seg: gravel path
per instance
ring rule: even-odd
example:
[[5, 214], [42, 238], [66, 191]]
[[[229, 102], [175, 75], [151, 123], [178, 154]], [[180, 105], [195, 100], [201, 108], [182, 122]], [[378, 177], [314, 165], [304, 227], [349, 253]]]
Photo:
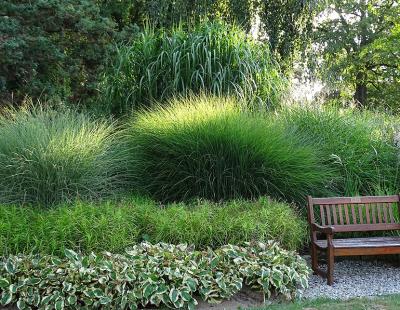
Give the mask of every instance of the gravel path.
[[[350, 298], [386, 295], [400, 293], [400, 260], [395, 263], [391, 263], [380, 260], [378, 261], [370, 260], [347, 259], [335, 262], [334, 279], [335, 281], [333, 286], [328, 286], [325, 279], [316, 275], [312, 275], [309, 280], [309, 287], [304, 293], [304, 298], [311, 299], [322, 297], [345, 300]], [[200, 302], [198, 309], [203, 310], [209, 309], [214, 310], [246, 308], [258, 306], [262, 306], [263, 300], [262, 294], [255, 292], [249, 293], [249, 290], [245, 290], [234, 296], [230, 301], [226, 301], [218, 305], [210, 305], [204, 302]], [[309, 263], [311, 258], [305, 257]]]
[[309, 287], [304, 294], [304, 298], [312, 298], [325, 297], [337, 299], [347, 299], [357, 297], [385, 295], [390, 294], [400, 293], [400, 261], [395, 263], [390, 263], [382, 261], [352, 260], [335, 262], [334, 277], [334, 286], [327, 286], [326, 280], [316, 275], [311, 276], [309, 282]]

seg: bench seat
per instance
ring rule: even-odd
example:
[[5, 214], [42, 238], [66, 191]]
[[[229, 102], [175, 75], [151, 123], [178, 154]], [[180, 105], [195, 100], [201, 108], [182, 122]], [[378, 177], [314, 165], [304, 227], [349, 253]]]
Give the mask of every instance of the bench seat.
[[[369, 248], [392, 247], [400, 247], [400, 237], [370, 237], [368, 238], [357, 238], [337, 239], [333, 239], [333, 245], [335, 249], [350, 248]], [[315, 243], [318, 248], [323, 250], [327, 248], [327, 240], [317, 240]]]

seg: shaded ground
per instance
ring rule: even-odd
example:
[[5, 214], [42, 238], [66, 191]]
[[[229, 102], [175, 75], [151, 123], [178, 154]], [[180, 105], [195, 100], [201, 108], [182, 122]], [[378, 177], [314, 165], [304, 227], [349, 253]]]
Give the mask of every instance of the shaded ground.
[[230, 299], [232, 300], [225, 301], [220, 304], [209, 304], [203, 301], [199, 301], [199, 304], [196, 309], [200, 309], [201, 310], [205, 309], [216, 310], [230, 309], [234, 309], [243, 308], [241, 309], [256, 307], [263, 307], [264, 303], [263, 293], [253, 291], [248, 288], [244, 288], [237, 294]]

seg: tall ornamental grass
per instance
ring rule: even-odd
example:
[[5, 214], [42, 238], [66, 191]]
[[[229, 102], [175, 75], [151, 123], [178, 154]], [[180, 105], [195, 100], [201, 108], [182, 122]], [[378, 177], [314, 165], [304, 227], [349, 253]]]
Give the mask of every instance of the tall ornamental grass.
[[173, 96], [203, 93], [218, 95], [232, 95], [247, 101], [252, 108], [259, 107], [265, 108], [278, 106], [286, 83], [276, 63], [272, 58], [267, 45], [257, 42], [236, 26], [226, 24], [218, 21], [206, 22], [189, 29], [181, 27], [176, 27], [169, 31], [163, 29], [156, 31], [150, 28], [146, 29], [140, 36], [128, 45], [120, 46], [109, 68], [105, 73], [102, 88], [104, 97], [103, 102], [115, 113], [150, 105], [155, 101], [163, 101]]
[[324, 183], [330, 176], [329, 171], [320, 163], [317, 155], [312, 148], [303, 145], [296, 135], [286, 134], [284, 128], [276, 124], [266, 117], [243, 111], [233, 99], [213, 97], [193, 97], [188, 99], [171, 101], [169, 106], [159, 106], [151, 111], [139, 113], [128, 122], [127, 139], [131, 156], [131, 170], [135, 172], [133, 178], [137, 187], [144, 192], [161, 201], [179, 201], [198, 197], [214, 200], [237, 198], [253, 198], [262, 195], [269, 195], [274, 198], [300, 202], [308, 194], [324, 192]]
[[124, 150], [117, 144], [114, 125], [101, 121], [96, 121], [83, 114], [79, 114], [68, 110], [56, 111], [39, 108], [3, 111], [0, 118], [0, 202], [21, 204], [28, 203], [50, 205], [63, 201], [79, 198], [95, 199], [113, 195], [117, 192], [124, 181]]
[[332, 168], [337, 176], [330, 182], [331, 189], [338, 195], [369, 195], [393, 193], [397, 193], [399, 184], [399, 149], [395, 146], [396, 134], [400, 127], [398, 121], [394, 118], [370, 112], [364, 112], [331, 108], [318, 109], [314, 108], [292, 108], [285, 111], [278, 116], [286, 125], [289, 131], [302, 136], [303, 141], [321, 151], [321, 155], [326, 165]]

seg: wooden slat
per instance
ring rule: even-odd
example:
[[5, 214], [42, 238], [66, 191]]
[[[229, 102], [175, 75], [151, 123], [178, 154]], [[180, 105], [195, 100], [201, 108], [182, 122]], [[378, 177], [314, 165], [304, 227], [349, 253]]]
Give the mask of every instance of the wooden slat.
[[384, 204], [382, 204], [383, 209], [384, 221], [386, 223], [388, 223], [388, 213], [387, 209], [388, 207], [386, 203]]
[[397, 224], [360, 224], [342, 225], [338, 225], [334, 226], [335, 233], [336, 232], [355, 232], [366, 231], [364, 232], [373, 231], [396, 230], [400, 230], [400, 224], [395, 223]]
[[321, 223], [322, 226], [325, 226], [325, 221], [324, 206], [322, 205], [320, 205], [320, 209]]
[[360, 224], [364, 224], [364, 220], [363, 217], [364, 219], [363, 212], [363, 205], [359, 204], [358, 207], [359, 218], [359, 222]]
[[332, 225], [331, 218], [331, 214], [330, 205], [325, 205], [326, 210], [326, 214], [328, 226], [331, 226]]
[[343, 217], [343, 207], [340, 203], [340, 205], [338, 205], [339, 217], [340, 221], [340, 225], [343, 225], [344, 224]]
[[312, 197], [310, 196], [307, 197], [308, 201], [307, 207], [308, 209], [308, 217], [309, 223], [314, 223], [315, 221], [314, 210], [314, 206], [312, 201]]
[[384, 246], [385, 247], [365, 248], [344, 248], [335, 250], [334, 255], [337, 256], [351, 256], [370, 255], [387, 255], [400, 254], [400, 247], [394, 246], [396, 247], [392, 247]]
[[[400, 237], [373, 237], [369, 238], [356, 238], [338, 239], [334, 239], [333, 244], [335, 248], [362, 248], [375, 247], [392, 246], [396, 246], [400, 247]], [[320, 247], [326, 247], [326, 240], [319, 240], [315, 243]]]
[[313, 203], [316, 204], [320, 205], [333, 204], [355, 204], [364, 203], [362, 204], [369, 203], [383, 203], [381, 202], [390, 203], [399, 202], [399, 196], [397, 195], [393, 195], [389, 196], [374, 196], [352, 197], [342, 197], [320, 198], [312, 198]]
[[357, 220], [355, 210], [355, 205], [353, 204], [351, 204], [351, 208], [352, 220], [352, 224], [357, 224]]
[[333, 216], [333, 223], [334, 225], [338, 225], [337, 212], [337, 207], [336, 205], [332, 205], [331, 208]]
[[373, 224], [376, 224], [376, 213], [377, 205], [375, 204], [371, 204], [372, 212], [372, 218]]
[[366, 217], [366, 224], [370, 224], [371, 223], [370, 220], [370, 210], [369, 206], [371, 205], [367, 204], [365, 205]]
[[348, 225], [350, 225], [350, 221], [348, 208], [348, 204], [344, 204], [345, 213], [346, 223]]
[[395, 222], [393, 211], [393, 205], [391, 204], [388, 205], [389, 211], [390, 223], [394, 224]]
[[381, 204], [379, 203], [377, 203], [377, 209], [378, 219], [378, 223], [382, 223], [382, 211]]

